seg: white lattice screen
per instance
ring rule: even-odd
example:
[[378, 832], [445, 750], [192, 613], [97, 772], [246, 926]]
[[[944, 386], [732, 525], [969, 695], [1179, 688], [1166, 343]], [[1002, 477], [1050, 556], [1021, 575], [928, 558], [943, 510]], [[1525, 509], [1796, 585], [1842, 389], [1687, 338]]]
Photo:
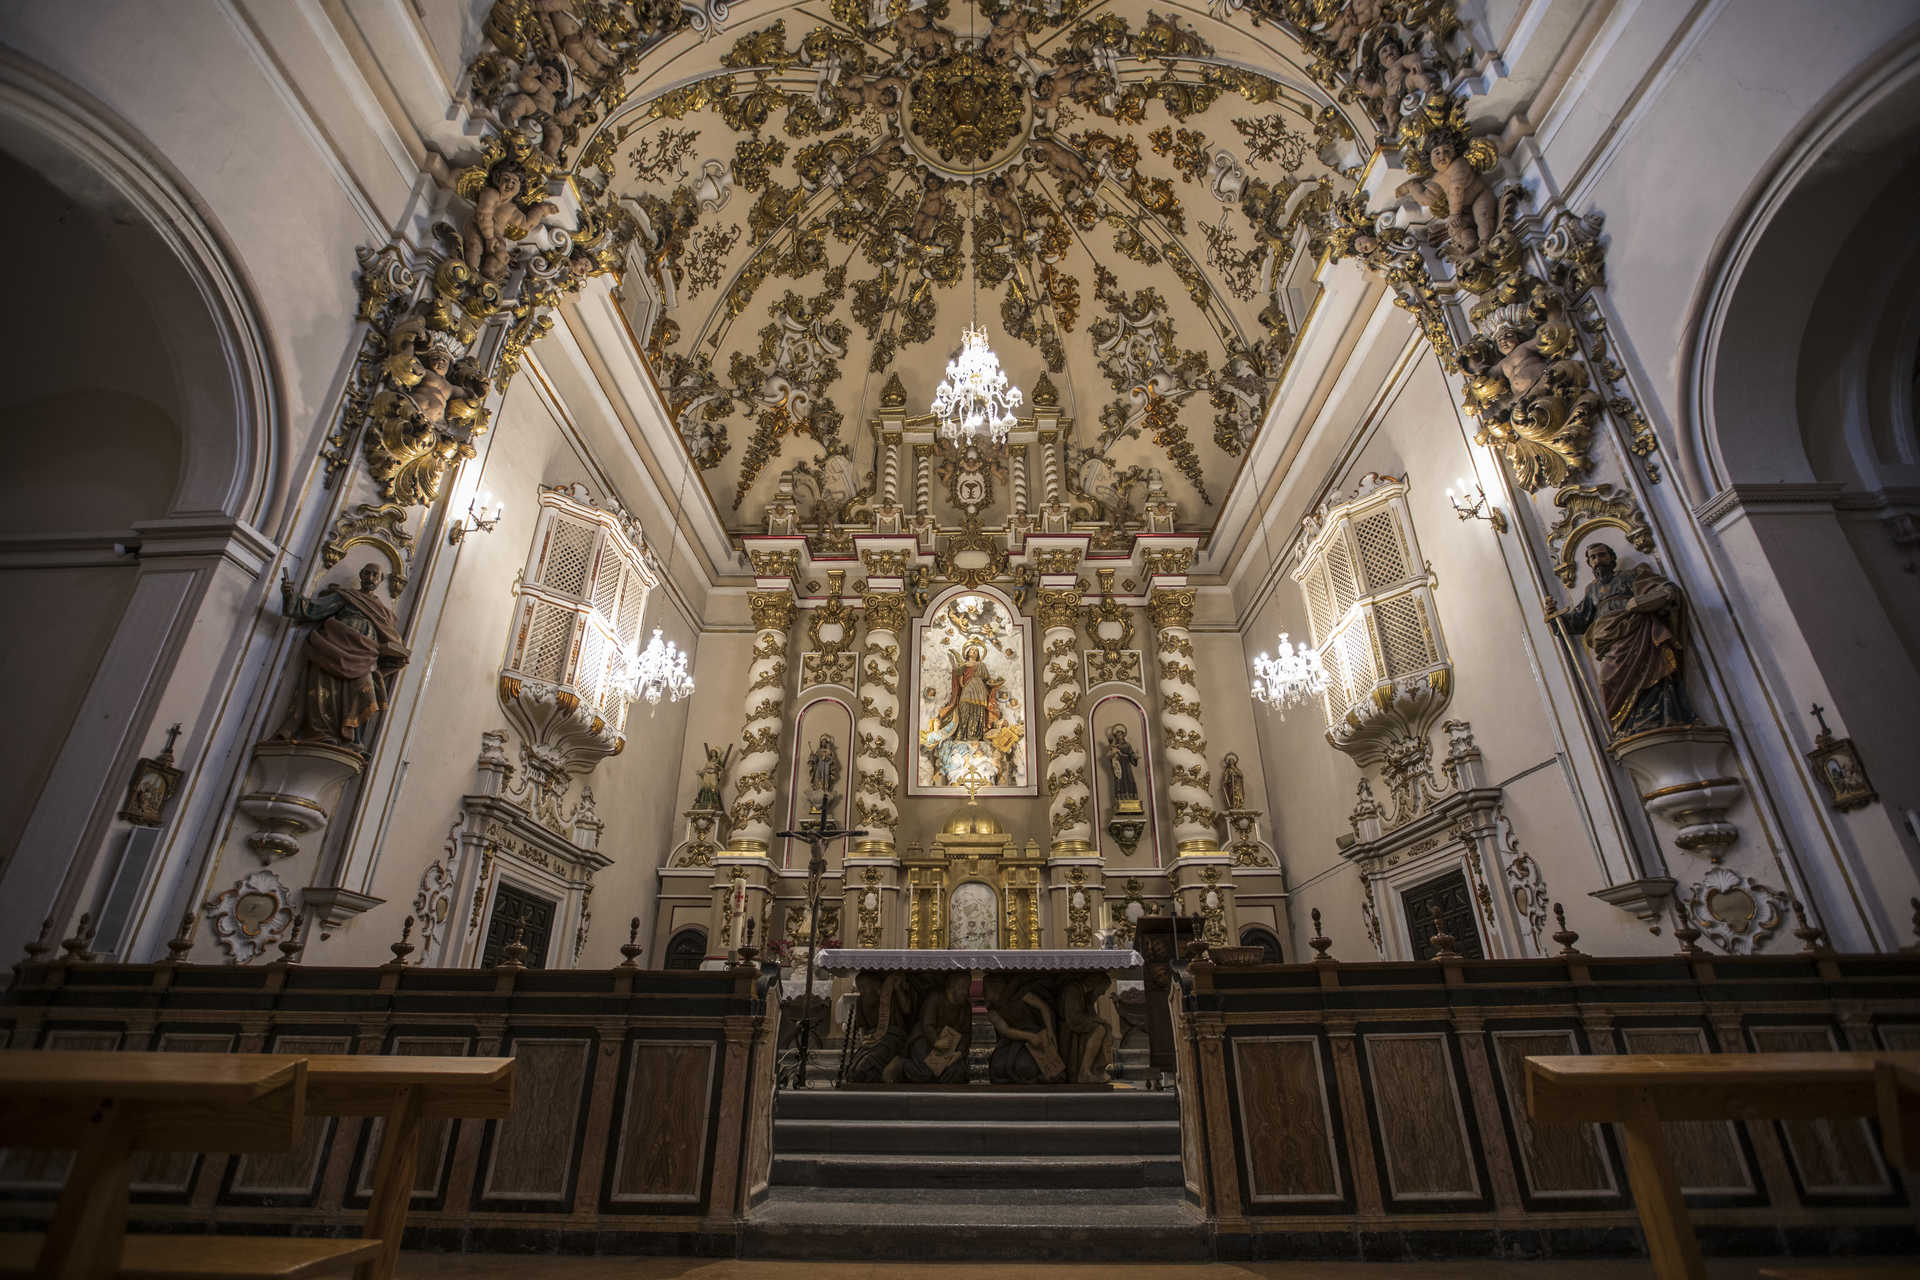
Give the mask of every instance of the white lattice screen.
[[1428, 578], [1414, 532], [1402, 481], [1384, 480], [1363, 488], [1359, 496], [1324, 510], [1293, 574], [1305, 598], [1315, 646], [1329, 677], [1324, 704], [1327, 725], [1332, 726], [1384, 684], [1419, 676], [1448, 665]]
[[648, 593], [655, 580], [635, 532], [617, 515], [556, 491], [541, 494], [541, 513], [520, 591], [519, 624], [514, 631], [504, 675], [551, 685], [569, 694], [617, 734], [624, 732], [628, 699], [626, 679], [638, 652], [640, 626]]

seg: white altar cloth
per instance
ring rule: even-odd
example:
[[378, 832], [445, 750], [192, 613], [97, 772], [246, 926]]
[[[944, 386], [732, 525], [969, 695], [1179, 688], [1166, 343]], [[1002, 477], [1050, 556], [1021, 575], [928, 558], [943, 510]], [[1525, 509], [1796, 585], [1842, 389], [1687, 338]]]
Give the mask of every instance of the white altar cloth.
[[890, 971], [1048, 971], [1055, 972], [1096, 970], [1114, 972], [1137, 969], [1143, 961], [1134, 950], [1085, 948], [1042, 950], [870, 949], [840, 948], [819, 950], [815, 958], [816, 969], [828, 972]]

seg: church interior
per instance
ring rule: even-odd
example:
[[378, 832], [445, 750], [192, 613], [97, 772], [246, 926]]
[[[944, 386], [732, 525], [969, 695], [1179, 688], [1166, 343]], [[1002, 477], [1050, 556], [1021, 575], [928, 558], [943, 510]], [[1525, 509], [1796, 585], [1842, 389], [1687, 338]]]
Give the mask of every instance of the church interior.
[[1510, 1276], [1890, 1275], [1920, 1251], [1920, 431], [1920, 3], [1874, 0], [22, 0], [0, 9], [0, 159], [28, 314], [15, 316], [0, 534], [9, 767], [0, 772], [0, 948], [18, 959], [0, 1009], [0, 1273], [301, 1276], [688, 1275], [1100, 1274]]

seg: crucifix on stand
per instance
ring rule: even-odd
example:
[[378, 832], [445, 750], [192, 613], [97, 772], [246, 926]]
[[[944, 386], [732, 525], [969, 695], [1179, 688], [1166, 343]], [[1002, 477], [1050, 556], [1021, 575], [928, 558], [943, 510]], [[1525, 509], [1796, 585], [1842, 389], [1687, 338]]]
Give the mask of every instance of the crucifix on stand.
[[864, 829], [842, 829], [832, 814], [834, 795], [823, 791], [811, 809], [813, 820], [796, 830], [778, 832], [779, 837], [805, 841], [810, 849], [807, 886], [808, 950], [802, 1016], [796, 1031], [797, 1062], [789, 1079], [788, 1088], [804, 1088], [812, 1035], [815, 1021], [812, 1003], [820, 911], [821, 882], [826, 868], [825, 847], [831, 841], [867, 835]]

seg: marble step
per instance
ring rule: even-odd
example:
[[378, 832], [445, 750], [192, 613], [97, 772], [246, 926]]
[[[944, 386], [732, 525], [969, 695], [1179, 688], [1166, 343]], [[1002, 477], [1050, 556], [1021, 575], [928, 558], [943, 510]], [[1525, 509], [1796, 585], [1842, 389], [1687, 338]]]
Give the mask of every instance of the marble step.
[[921, 1119], [851, 1120], [786, 1119], [775, 1113], [773, 1145], [776, 1155], [814, 1154], [997, 1155], [1177, 1155], [1180, 1149], [1179, 1120], [944, 1120], [931, 1124]]
[[832, 1090], [780, 1091], [776, 1103], [776, 1120], [854, 1121], [877, 1120], [1029, 1122], [1033, 1121], [1179, 1121], [1178, 1097], [1174, 1092], [1137, 1089], [1074, 1089], [1043, 1087], [959, 1086], [947, 1088], [845, 1088]]
[[1211, 1262], [1213, 1245], [1203, 1216], [1174, 1189], [1060, 1190], [1039, 1198], [1031, 1190], [975, 1191], [902, 1187], [879, 1191], [775, 1187], [747, 1218], [739, 1240], [743, 1258], [1053, 1262]]
[[1003, 1189], [1026, 1188], [1067, 1189], [1178, 1187], [1184, 1183], [1179, 1155], [961, 1156], [846, 1154], [783, 1154], [774, 1156], [770, 1183], [778, 1187], [835, 1188], [934, 1188]]

